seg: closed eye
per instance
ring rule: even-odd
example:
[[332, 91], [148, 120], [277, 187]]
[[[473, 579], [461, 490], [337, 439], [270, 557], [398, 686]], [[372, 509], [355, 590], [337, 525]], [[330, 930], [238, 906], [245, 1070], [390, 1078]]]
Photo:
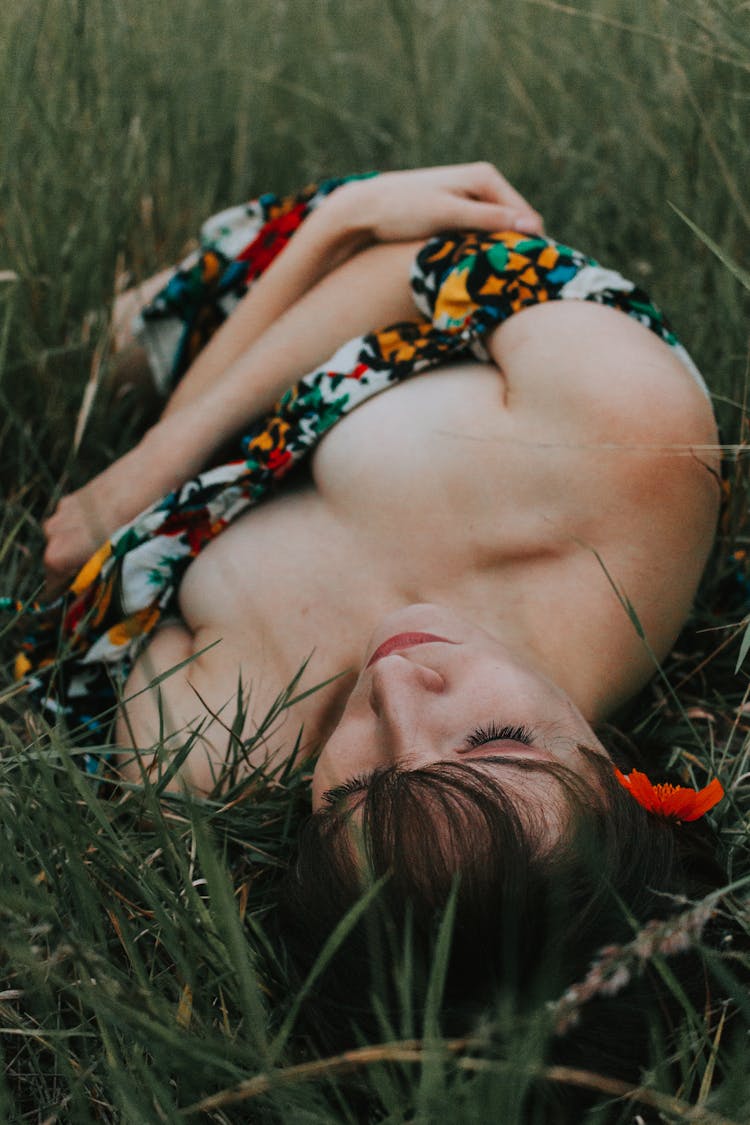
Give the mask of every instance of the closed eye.
[[322, 802], [326, 805], [331, 806], [335, 805], [344, 799], [358, 793], [366, 791], [374, 774], [374, 771], [369, 773], [355, 776], [343, 783], [324, 792], [321, 798]]
[[[517, 725], [513, 726], [509, 725], [501, 726], [493, 721], [486, 726], [475, 728], [467, 737], [464, 743], [464, 749], [476, 749], [491, 742], [500, 741], [511, 741], [531, 746], [533, 739], [533, 733], [528, 727]], [[373, 777], [378, 770], [354, 776], [345, 782], [326, 791], [322, 795], [321, 800], [324, 805], [333, 806], [344, 800], [367, 790]], [[486, 760], [491, 761], [499, 757], [502, 761], [502, 753], [488, 754]], [[484, 755], [481, 759], [474, 757], [474, 761], [484, 760]]]
[[499, 741], [511, 741], [520, 743], [524, 745], [531, 745], [534, 737], [532, 730], [522, 725], [500, 725], [492, 721], [487, 726], [477, 727], [467, 737], [464, 744], [464, 749], [475, 749], [490, 742]]

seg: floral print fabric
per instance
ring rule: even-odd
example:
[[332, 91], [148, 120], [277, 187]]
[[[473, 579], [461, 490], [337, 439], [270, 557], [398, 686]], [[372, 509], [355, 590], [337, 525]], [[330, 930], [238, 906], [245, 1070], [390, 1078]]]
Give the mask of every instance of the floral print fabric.
[[165, 393], [174, 387], [216, 330], [267, 267], [286, 245], [303, 220], [343, 183], [367, 177], [371, 174], [330, 179], [303, 189], [299, 194], [283, 197], [269, 192], [245, 204], [229, 208], [211, 217], [201, 228], [200, 248], [179, 265], [164, 288], [136, 319], [135, 332], [146, 348], [157, 387]]
[[[590, 300], [609, 305], [637, 318], [674, 349], [702, 386], [702, 379], [659, 310], [632, 283], [575, 250], [546, 238], [502, 231], [495, 234], [450, 234], [430, 239], [418, 254], [411, 273], [415, 303], [422, 316], [349, 341], [322, 367], [305, 375], [283, 395], [270, 414], [248, 427], [238, 459], [205, 471], [155, 503], [114, 534], [83, 567], [62, 599], [27, 618], [29, 627], [17, 659], [17, 672], [49, 715], [60, 714], [87, 739], [102, 742], [132, 662], [160, 620], [176, 611], [176, 596], [183, 574], [193, 558], [236, 517], [275, 492], [293, 466], [309, 456], [325, 433], [357, 406], [396, 383], [452, 359], [487, 356], [482, 342], [488, 331], [524, 307], [549, 300]], [[153, 333], [149, 350], [164, 357], [166, 339], [171, 339], [170, 379], [178, 378], [242, 294], [283, 247], [308, 212], [343, 181], [338, 179], [284, 200], [271, 195], [213, 219], [216, 241], [179, 269], [163, 291], [141, 315], [144, 334]], [[91, 754], [86, 767], [95, 772], [99, 761]]]

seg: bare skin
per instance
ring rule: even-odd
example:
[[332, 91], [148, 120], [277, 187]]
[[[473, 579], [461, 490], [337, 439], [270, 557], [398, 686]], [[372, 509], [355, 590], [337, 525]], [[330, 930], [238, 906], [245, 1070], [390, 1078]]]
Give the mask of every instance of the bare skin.
[[[230, 724], [239, 671], [252, 690], [257, 718], [311, 652], [308, 685], [361, 665], [367, 639], [386, 615], [414, 603], [435, 603], [486, 629], [564, 691], [589, 722], [598, 722], [645, 683], [655, 669], [603, 570], [634, 604], [655, 654], [664, 656], [687, 613], [712, 538], [718, 492], [709, 453], [689, 450], [716, 441], [705, 399], [661, 343], [619, 314], [589, 305], [529, 309], [498, 331], [492, 348], [504, 371], [480, 364], [441, 370], [392, 390], [329, 434], [314, 458], [312, 484], [242, 518], [194, 562], [182, 585], [180, 604], [187, 628], [158, 636], [127, 689], [136, 691], [162, 670], [219, 639], [221, 643], [162, 686], [163, 700], [178, 731], [206, 718], [194, 691]], [[641, 415], [618, 382], [615, 370], [582, 419], [556, 384], [543, 394], [550, 351], [559, 356], [557, 378], [574, 382], [598, 332], [618, 367], [642, 347], [651, 354], [631, 377], [639, 396], [648, 395], [652, 408]], [[310, 747], [331, 733], [354, 680], [348, 676], [298, 705], [275, 743], [289, 742], [303, 722]], [[226, 735], [216, 722], [205, 734], [206, 756], [192, 755], [190, 779], [199, 789], [210, 786], [212, 768], [225, 754]], [[148, 745], [158, 737], [154, 708], [143, 695], [129, 710], [136, 746]]]
[[[561, 697], [588, 730], [641, 687], [654, 671], [653, 658], [639, 638], [612, 585], [632, 602], [655, 656], [664, 656], [686, 616], [712, 541], [718, 501], [715, 427], [708, 402], [668, 347], [636, 322], [611, 310], [586, 303], [560, 302], [525, 310], [502, 325], [488, 341], [493, 364], [455, 364], [404, 383], [356, 411], [325, 438], [314, 455], [310, 482], [238, 520], [191, 564], [179, 594], [184, 623], [162, 627], [133, 671], [125, 693], [139, 692], [161, 672], [215, 643], [185, 669], [130, 703], [117, 728], [121, 745], [142, 751], [127, 769], [137, 778], [165, 720], [176, 748], [191, 730], [201, 729], [182, 778], [199, 792], [209, 790], [226, 754], [239, 681], [251, 690], [247, 735], [306, 658], [311, 657], [304, 684], [341, 677], [291, 710], [258, 757], [283, 745], [288, 753], [301, 723], [307, 749], [330, 737], [316, 787], [339, 783], [334, 769], [357, 769], [341, 746], [379, 747], [386, 761], [420, 743], [418, 716], [433, 730], [430, 705], [447, 696], [425, 688], [426, 678], [436, 685], [445, 652], [413, 649], [389, 657], [395, 694], [413, 677], [411, 700], [384, 734], [366, 661], [386, 622], [416, 614], [421, 628], [462, 644], [479, 629], [501, 648], [506, 663], [553, 687], [522, 720], [544, 728]], [[341, 236], [331, 242], [345, 259], [319, 280], [224, 371], [190, 385], [155, 440], [134, 452], [127, 475], [142, 500], [139, 474], [164, 481], [177, 471], [165, 434], [175, 417], [188, 426], [205, 461], [207, 446], [245, 411], [278, 391], [352, 335], [414, 314], [406, 279], [414, 247], [403, 241], [361, 249], [361, 230], [348, 257]], [[75, 518], [49, 532], [51, 571], [74, 556]], [[520, 723], [519, 705], [504, 691], [482, 705], [500, 725]], [[382, 231], [423, 239], [400, 192], [399, 226]], [[353, 705], [372, 728], [365, 740], [347, 737]], [[454, 753], [461, 732], [451, 730], [447, 753]], [[430, 743], [441, 754], [445, 731]], [[336, 326], [320, 317], [335, 307]]]
[[[550, 763], [567, 768], [595, 790], [599, 787], [596, 772], [580, 746], [608, 758], [607, 752], [568, 696], [495, 636], [439, 605], [415, 605], [389, 615], [376, 627], [365, 661], [339, 721], [316, 762], [312, 788], [313, 810], [344, 806], [356, 815], [374, 772], [394, 766], [401, 770], [428, 767], [444, 762], [468, 766], [498, 779], [537, 824], [543, 824], [548, 845], [554, 843], [567, 821], [565, 794], [557, 777], [544, 768], [531, 771], [518, 767]], [[422, 631], [440, 628], [438, 635]]]
[[[408, 289], [409, 243], [450, 228], [542, 230], [541, 218], [492, 165], [480, 163], [402, 173], [388, 173], [373, 181], [354, 182], [337, 190], [306, 222], [198, 358], [170, 400], [160, 422], [150, 430], [140, 444], [77, 492], [63, 498], [45, 527], [48, 541], [45, 558], [48, 592], [60, 588], [111, 533], [159, 497], [201, 469], [246, 422], [266, 412], [293, 381], [332, 354], [346, 339], [415, 313]], [[374, 255], [352, 273], [335, 269], [369, 246]], [[394, 253], [382, 257], [385, 243]], [[324, 284], [335, 271], [335, 284]]]

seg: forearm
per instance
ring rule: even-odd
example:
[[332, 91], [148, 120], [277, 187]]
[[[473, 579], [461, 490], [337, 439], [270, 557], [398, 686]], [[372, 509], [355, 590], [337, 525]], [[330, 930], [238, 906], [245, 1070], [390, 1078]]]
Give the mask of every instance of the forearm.
[[362, 216], [350, 199], [351, 184], [336, 190], [305, 219], [288, 244], [257, 281], [193, 363], [172, 395], [164, 411], [165, 416], [181, 409], [200, 395], [244, 356], [272, 325], [322, 279], [367, 246], [373, 239]]
[[171, 411], [143, 438], [143, 457], [157, 461], [161, 470], [156, 474], [165, 489], [202, 468], [213, 452], [254, 419], [268, 412], [278, 398], [303, 374], [324, 363], [345, 342], [383, 325], [415, 318], [416, 312], [409, 284], [409, 270], [417, 245], [413, 243], [393, 243], [369, 247], [329, 274], [286, 311], [225, 372], [201, 393]]
[[[305, 220], [283, 252], [275, 260], [194, 363], [176, 391], [166, 413], [177, 411], [210, 386], [246, 353], [278, 319], [333, 270], [370, 245], [421, 241], [439, 230], [472, 229], [490, 230], [516, 226], [525, 230], [542, 230], [541, 218], [492, 166], [482, 163], [383, 175], [351, 181], [333, 191]], [[378, 319], [373, 315], [358, 324], [375, 328]], [[324, 311], [328, 318], [336, 305]], [[305, 369], [304, 361], [293, 376]]]

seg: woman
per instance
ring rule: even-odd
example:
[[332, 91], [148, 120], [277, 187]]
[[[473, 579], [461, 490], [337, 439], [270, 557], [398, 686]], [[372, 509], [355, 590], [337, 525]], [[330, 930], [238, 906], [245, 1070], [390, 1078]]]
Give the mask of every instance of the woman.
[[[306, 931], [310, 957], [360, 890], [364, 869], [396, 872], [391, 903], [417, 902], [414, 924], [429, 945], [434, 918], [461, 874], [456, 947], [464, 966], [448, 988], [451, 1005], [477, 1009], [488, 977], [507, 982], [510, 963], [524, 982], [552, 948], [548, 939], [527, 946], [550, 902], [566, 916], [555, 985], [577, 978], [613, 931], [605, 925], [620, 891], [642, 920], [671, 913], [662, 890], [703, 891], [711, 883], [704, 836], [684, 846], [660, 820], [647, 830], [648, 816], [618, 783], [596, 728], [647, 682], [685, 621], [712, 542], [719, 500], [716, 428], [704, 384], [656, 310], [624, 278], [544, 239], [540, 217], [491, 165], [477, 164], [357, 179], [322, 192], [292, 240], [191, 364], [161, 418], [135, 449], [60, 506], [48, 524], [47, 570], [52, 587], [68, 577], [121, 524], [207, 464], [293, 382], [342, 349], [323, 369], [342, 377], [419, 365], [420, 348], [433, 368], [355, 411], [314, 446], [310, 470], [270, 504], [222, 521], [230, 526], [186, 556], [178, 593], [180, 619], [160, 623], [129, 671], [116, 727], [124, 775], [137, 780], [157, 766], [153, 745], [191, 748], [171, 786], [213, 789], [239, 736], [246, 741], [305, 660], [305, 694], [248, 755], [250, 767], [290, 752], [301, 732], [302, 753], [319, 751], [311, 783], [315, 818], [289, 891], [289, 917]], [[506, 957], [508, 903], [520, 919], [514, 956]], [[337, 1003], [355, 994], [356, 969], [338, 974]], [[401, 326], [353, 349], [346, 341], [395, 322]], [[244, 450], [257, 453], [270, 439], [272, 424], [256, 431]], [[606, 892], [591, 864], [592, 845], [612, 878]], [[169, 311], [169, 291], [146, 311], [146, 323]], [[654, 832], [659, 838], [659, 863], [645, 874], [640, 858], [653, 853]], [[439, 235], [443, 231], [508, 231], [502, 236]], [[487, 901], [503, 905], [490, 924]], [[704, 856], [691, 875], [687, 854]], [[632, 841], [632, 853], [622, 856], [623, 833]], [[550, 876], [570, 893], [553, 895]]]
[[[194, 560], [178, 595], [184, 625], [162, 626], [134, 670], [126, 695], [195, 653], [203, 653], [160, 688], [175, 731], [201, 721], [205, 753], [193, 752], [186, 777], [204, 791], [226, 748], [224, 736], [194, 692], [217, 714], [236, 698], [237, 679], [252, 685], [255, 722], [308, 656], [308, 677], [339, 679], [301, 703], [293, 722], [304, 725], [309, 748], [325, 740], [338, 724], [354, 683], [352, 672], [390, 635], [413, 632], [462, 633], [437, 612], [407, 606], [435, 602], [471, 626], [485, 626], [504, 650], [556, 684], [589, 724], [602, 721], [650, 677], [687, 615], [712, 540], [718, 501], [716, 433], [709, 401], [676, 352], [635, 320], [590, 301], [562, 300], [526, 308], [486, 336], [488, 362], [446, 366], [383, 395], [331, 432], [312, 457], [312, 482], [235, 522]], [[358, 333], [417, 316], [408, 276], [419, 242], [443, 227], [540, 229], [540, 219], [492, 167], [472, 165], [359, 180], [336, 189], [312, 214], [179, 384], [162, 419], [133, 450], [80, 492], [64, 499], [48, 524], [47, 570], [52, 583], [78, 569], [108, 534], [201, 468], [255, 416], [266, 412], [280, 392]], [[143, 748], [153, 742], [160, 725], [147, 692], [129, 705], [117, 739]], [[366, 682], [389, 675], [402, 657], [366, 669]], [[582, 739], [579, 719], [556, 718], [570, 738]], [[630, 600], [647, 638], [644, 644], [622, 603]], [[523, 709], [500, 725], [539, 724]]]

